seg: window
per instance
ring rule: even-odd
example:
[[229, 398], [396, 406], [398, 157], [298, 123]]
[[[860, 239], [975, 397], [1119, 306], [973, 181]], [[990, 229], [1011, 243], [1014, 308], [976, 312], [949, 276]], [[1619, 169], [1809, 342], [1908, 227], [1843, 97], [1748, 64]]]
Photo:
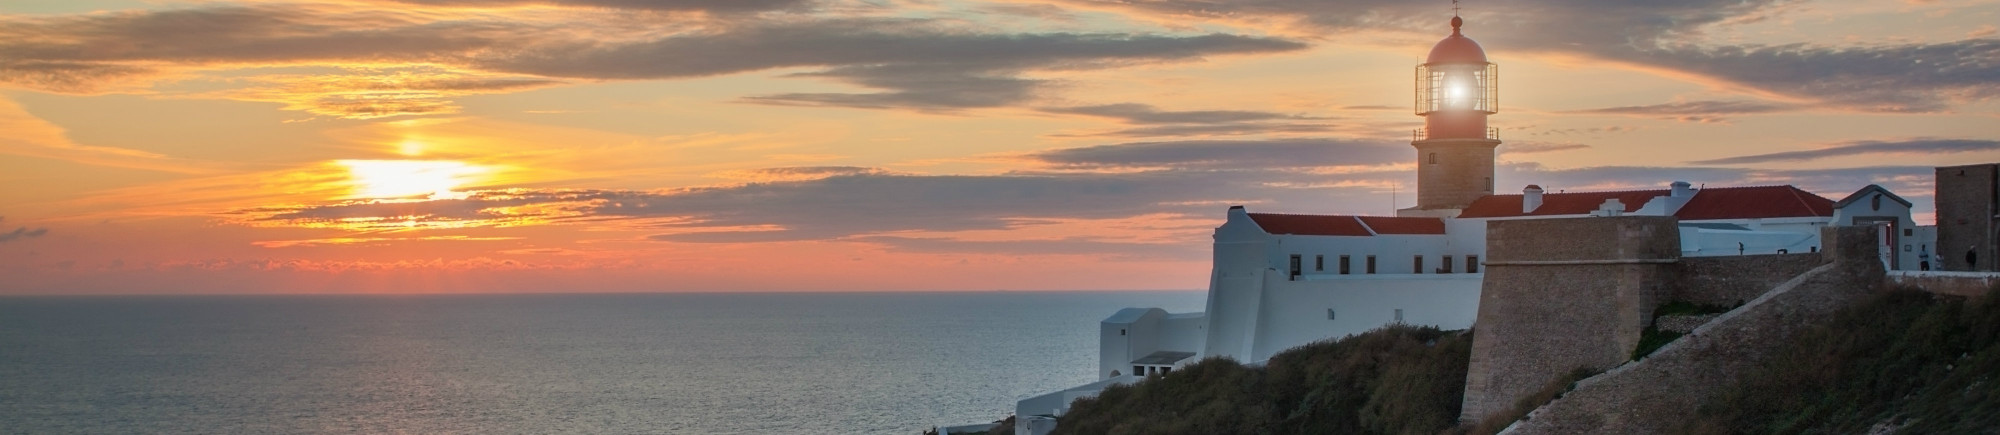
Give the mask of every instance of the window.
[[1372, 255], [1366, 256], [1365, 273], [1370, 274], [1376, 274], [1376, 256]]
[[1913, 229], [1907, 229], [1907, 228], [1903, 230], [1903, 236], [1906, 237], [1913, 237]]
[[1871, 199], [1871, 206], [1872, 210], [1879, 211], [1881, 207], [1881, 202], [1882, 196], [1879, 194], [1875, 194]]
[[1324, 271], [1324, 255], [1315, 255], [1315, 271]]
[[1295, 279], [1302, 274], [1302, 262], [1301, 255], [1294, 254], [1289, 257], [1289, 275], [1294, 279]]
[[1327, 311], [1328, 320], [1335, 320], [1336, 316], [1335, 310], [1330, 307]]
[[1134, 375], [1143, 376], [1146, 374], [1145, 368], [1147, 367], [1140, 365], [1133, 366], [1133, 371]]
[[1478, 256], [1474, 255], [1468, 255], [1466, 258], [1466, 273], [1473, 274], [1479, 273], [1479, 265]]
[[1414, 256], [1413, 271], [1412, 273], [1417, 274], [1421, 274], [1424, 266], [1423, 256], [1421, 255]]
[[1123, 336], [1127, 335], [1127, 330], [1125, 329], [1121, 329], [1120, 331], [1120, 335]]
[[1351, 273], [1351, 260], [1349, 255], [1339, 255], [1338, 273], [1342, 275], [1346, 275]]
[[1453, 256], [1447, 255], [1442, 257], [1441, 266], [1439, 272], [1446, 274], [1453, 273]]
[[1487, 192], [1492, 192], [1494, 190], [1492, 177], [1484, 177]]
[[1168, 373], [1172, 370], [1172, 367], [1161, 367], [1160, 370], [1160, 374], [1164, 375]]
[[1435, 153], [1431, 153], [1428, 155], [1429, 163], [1430, 164], [1437, 164], [1437, 154]]

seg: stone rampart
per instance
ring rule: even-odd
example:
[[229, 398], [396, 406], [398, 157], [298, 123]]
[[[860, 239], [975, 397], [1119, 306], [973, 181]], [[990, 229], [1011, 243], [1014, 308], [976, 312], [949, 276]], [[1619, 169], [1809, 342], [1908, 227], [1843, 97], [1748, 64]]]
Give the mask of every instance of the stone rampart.
[[1740, 375], [1773, 356], [1774, 352], [1802, 331], [1826, 320], [1832, 313], [1861, 300], [1880, 287], [1885, 275], [1880, 262], [1861, 248], [1873, 248], [1875, 227], [1835, 227], [1823, 229], [1826, 263], [1796, 277], [1708, 323], [1637, 362], [1628, 363], [1578, 383], [1576, 389], [1538, 409], [1503, 433], [1515, 434], [1602, 434], [1663, 433], [1673, 428], [1703, 402], [1738, 381]]
[[1689, 257], [1682, 258], [1676, 269], [1677, 280], [1671, 299], [1707, 305], [1734, 307], [1756, 298], [1785, 282], [1824, 263], [1822, 255], [1815, 253], [1798, 253], [1737, 256]]
[[1487, 267], [1481, 295], [1461, 420], [1474, 421], [1511, 408], [1520, 399], [1579, 367], [1601, 370], [1626, 362], [1657, 305], [1669, 294], [1679, 250], [1678, 226], [1672, 217], [1633, 216], [1604, 218], [1491, 221], [1488, 225]]
[[1990, 272], [1951, 272], [1929, 271], [1893, 271], [1888, 273], [1888, 282], [1893, 285], [1913, 287], [1932, 293], [1971, 297], [1985, 295], [1991, 290], [2000, 285], [2000, 273]]

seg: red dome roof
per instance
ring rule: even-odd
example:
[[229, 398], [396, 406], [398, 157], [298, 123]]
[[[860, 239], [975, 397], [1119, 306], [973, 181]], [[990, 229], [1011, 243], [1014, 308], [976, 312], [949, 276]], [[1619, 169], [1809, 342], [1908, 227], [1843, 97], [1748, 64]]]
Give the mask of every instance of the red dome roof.
[[1488, 62], [1481, 46], [1476, 42], [1462, 35], [1459, 29], [1464, 21], [1455, 16], [1452, 21], [1453, 29], [1453, 34], [1437, 43], [1431, 51], [1425, 63], [1426, 65], [1447, 64], [1483, 64]]

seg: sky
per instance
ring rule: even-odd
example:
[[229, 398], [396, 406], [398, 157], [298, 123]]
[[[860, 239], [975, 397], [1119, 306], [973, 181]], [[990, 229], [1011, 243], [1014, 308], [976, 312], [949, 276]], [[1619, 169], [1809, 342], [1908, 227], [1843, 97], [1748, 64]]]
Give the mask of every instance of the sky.
[[[326, 293], [1199, 289], [1207, 285], [1210, 236], [1231, 204], [1262, 212], [1386, 215], [1414, 204], [1413, 68], [1449, 28], [1453, 4], [1443, 0], [372, 0], [335, 1], [11, 0], [0, 5], [0, 294]], [[1931, 224], [1932, 167], [2000, 160], [2000, 0], [1464, 0], [1465, 29], [1499, 66], [1499, 191], [1659, 189], [1676, 180], [1711, 186], [1792, 184], [1834, 200], [1876, 183], [1917, 204], [1919, 224]]]

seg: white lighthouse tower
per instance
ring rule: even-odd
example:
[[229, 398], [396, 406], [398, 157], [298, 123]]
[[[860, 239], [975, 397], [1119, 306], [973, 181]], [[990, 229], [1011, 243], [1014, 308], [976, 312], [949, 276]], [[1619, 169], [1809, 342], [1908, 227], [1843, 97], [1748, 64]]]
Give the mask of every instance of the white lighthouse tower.
[[1488, 61], [1480, 45], [1462, 34], [1463, 18], [1451, 18], [1452, 34], [1434, 45], [1424, 63], [1416, 67], [1415, 114], [1425, 117], [1425, 126], [1413, 132], [1412, 144], [1417, 150], [1418, 200], [1416, 207], [1398, 210], [1399, 217], [1455, 217], [1475, 200], [1494, 193], [1495, 150], [1500, 143], [1496, 129], [1487, 126], [1487, 116], [1497, 112], [1497, 65]]

